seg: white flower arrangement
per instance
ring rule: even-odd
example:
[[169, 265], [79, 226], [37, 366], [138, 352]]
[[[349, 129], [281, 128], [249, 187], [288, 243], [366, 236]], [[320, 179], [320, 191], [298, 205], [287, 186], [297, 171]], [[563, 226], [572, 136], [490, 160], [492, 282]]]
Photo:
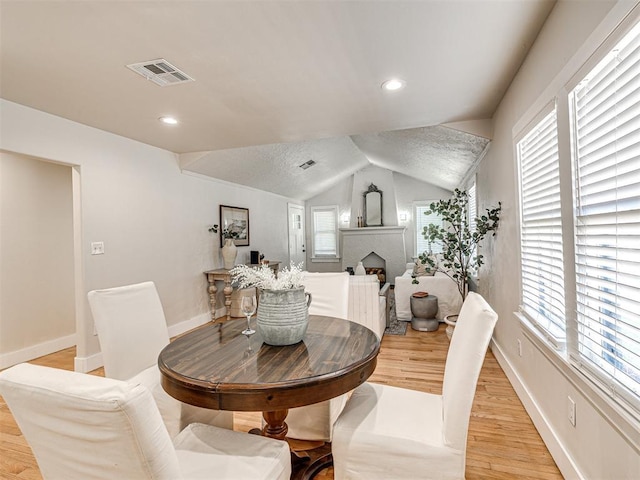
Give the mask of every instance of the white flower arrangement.
[[303, 287], [303, 277], [302, 264], [293, 264], [289, 267], [285, 267], [279, 271], [277, 277], [274, 271], [267, 264], [263, 264], [258, 268], [248, 266], [248, 265], [241, 264], [234, 267], [230, 272], [234, 283], [240, 288], [256, 287], [260, 289], [273, 290], [285, 290]]

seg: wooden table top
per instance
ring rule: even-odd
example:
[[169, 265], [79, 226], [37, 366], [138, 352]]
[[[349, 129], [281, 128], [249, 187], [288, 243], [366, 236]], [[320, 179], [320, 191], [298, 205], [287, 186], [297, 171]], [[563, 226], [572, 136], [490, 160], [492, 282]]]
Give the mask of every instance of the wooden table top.
[[172, 396], [184, 402], [207, 408], [240, 411], [271, 411], [287, 409], [327, 400], [349, 391], [364, 382], [374, 371], [380, 346], [377, 336], [369, 329], [359, 324], [336, 318], [310, 315], [308, 329], [303, 341], [293, 346], [271, 346], [264, 344], [259, 332], [247, 338], [240, 333], [246, 326], [246, 318], [205, 326], [176, 339], [163, 349], [159, 356], [158, 363], [162, 376], [162, 386]]

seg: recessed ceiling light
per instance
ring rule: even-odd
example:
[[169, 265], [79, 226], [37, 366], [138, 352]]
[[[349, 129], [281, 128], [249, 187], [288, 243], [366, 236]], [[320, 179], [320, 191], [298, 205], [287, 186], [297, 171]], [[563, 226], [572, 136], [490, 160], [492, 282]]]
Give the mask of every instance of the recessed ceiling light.
[[398, 79], [391, 79], [386, 81], [380, 86], [385, 90], [390, 91], [392, 91], [399, 90], [405, 86], [405, 81]]
[[170, 125], [174, 125], [178, 124], [178, 120], [176, 118], [169, 116], [163, 116], [158, 119], [162, 123]]

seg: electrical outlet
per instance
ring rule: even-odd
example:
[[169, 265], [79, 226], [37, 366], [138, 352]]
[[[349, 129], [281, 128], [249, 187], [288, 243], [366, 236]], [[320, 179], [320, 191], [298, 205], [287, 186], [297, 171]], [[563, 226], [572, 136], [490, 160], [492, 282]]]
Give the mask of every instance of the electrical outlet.
[[100, 255], [104, 254], [104, 242], [92, 242], [91, 245], [91, 255]]
[[522, 344], [520, 339], [517, 339], [517, 348], [518, 356], [521, 357], [522, 357]]
[[575, 402], [572, 398], [568, 396], [567, 398], [568, 400], [568, 418], [571, 425], [575, 427], [576, 423], [576, 407]]

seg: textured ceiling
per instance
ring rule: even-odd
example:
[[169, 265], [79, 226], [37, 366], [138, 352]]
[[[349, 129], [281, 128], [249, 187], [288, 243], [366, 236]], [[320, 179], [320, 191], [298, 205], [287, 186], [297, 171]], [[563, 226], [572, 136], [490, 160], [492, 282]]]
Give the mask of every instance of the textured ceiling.
[[[325, 190], [338, 181], [371, 164], [411, 176], [417, 179], [451, 190], [456, 187], [489, 143], [489, 139], [441, 126], [437, 126], [311, 141], [230, 149], [181, 155], [181, 169], [264, 190], [294, 198], [307, 199]], [[311, 158], [317, 164], [305, 170], [298, 166]]]
[[457, 187], [469, 169], [481, 155], [489, 143], [489, 139], [441, 126], [437, 126], [352, 136], [352, 140], [374, 165], [396, 171], [450, 190]]
[[[249, 179], [256, 188], [269, 189], [281, 174], [297, 187], [277, 192], [296, 198], [345, 175], [366, 160], [419, 178], [425, 169], [418, 151], [398, 153], [398, 147], [382, 146], [380, 140], [397, 138], [376, 133], [404, 130], [421, 134], [420, 127], [490, 119], [555, 2], [551, 0], [365, 1], [201, 1], [179, 0], [151, 1], [1, 1], [0, 6], [0, 96], [8, 100], [181, 154], [222, 151], [224, 155], [204, 154], [192, 167], [240, 184]], [[127, 69], [125, 65], [163, 57], [193, 77], [196, 82], [161, 88]], [[328, 162], [308, 170], [315, 174], [302, 178], [290, 167], [307, 161], [310, 153]], [[229, 149], [272, 145], [275, 152], [244, 150], [253, 161], [226, 162], [223, 157], [240, 158]], [[382, 92], [381, 83], [394, 75], [405, 79], [407, 88], [398, 92]], [[163, 115], [177, 116], [181, 125], [169, 128], [156, 120]], [[341, 143], [348, 136], [362, 149], [359, 153]], [[449, 161], [442, 165], [429, 167], [432, 172], [449, 170]], [[445, 175], [449, 183], [461, 171], [451, 168]], [[407, 147], [422, 142], [405, 135]], [[184, 155], [180, 161], [192, 160], [197, 155]], [[263, 165], [268, 158], [275, 162], [270, 168]], [[255, 171], [263, 172], [257, 183]], [[318, 147], [308, 144], [319, 139]], [[434, 133], [433, 142], [442, 137]], [[289, 149], [280, 145], [294, 143]]]

